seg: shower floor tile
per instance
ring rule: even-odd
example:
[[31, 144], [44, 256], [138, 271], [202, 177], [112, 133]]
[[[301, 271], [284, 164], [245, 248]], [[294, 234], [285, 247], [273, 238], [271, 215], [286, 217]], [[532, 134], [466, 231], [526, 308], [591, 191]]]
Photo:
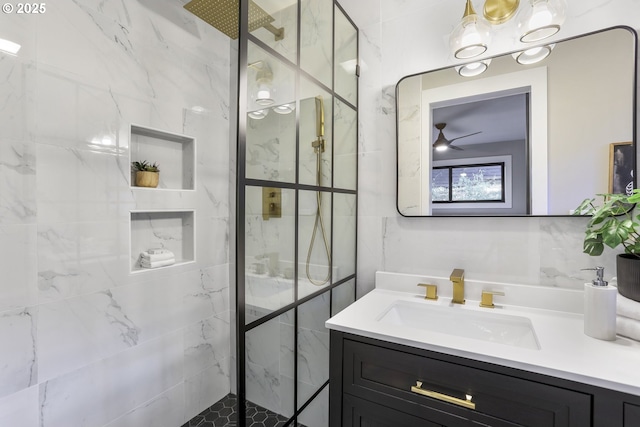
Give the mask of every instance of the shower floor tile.
[[[232, 394], [228, 395], [187, 422], [181, 427], [233, 427], [237, 426], [237, 400], [236, 396]], [[250, 427], [283, 427], [288, 420], [285, 416], [279, 415], [259, 406], [247, 401], [247, 411], [246, 424]]]

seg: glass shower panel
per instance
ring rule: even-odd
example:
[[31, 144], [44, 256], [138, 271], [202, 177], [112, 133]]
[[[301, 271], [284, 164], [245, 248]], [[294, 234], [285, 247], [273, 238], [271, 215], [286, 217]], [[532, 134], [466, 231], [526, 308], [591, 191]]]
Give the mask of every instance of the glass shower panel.
[[356, 280], [352, 279], [332, 289], [332, 300], [331, 315], [334, 316], [355, 301], [355, 281]]
[[245, 361], [246, 373], [245, 383], [247, 400], [277, 414], [290, 418], [294, 412], [294, 345], [295, 339], [294, 318], [293, 309], [245, 333], [246, 355]]
[[352, 194], [334, 193], [333, 204], [333, 246], [334, 250], [333, 255], [333, 281], [334, 283], [355, 273], [356, 257], [356, 196]]
[[332, 87], [332, 77], [333, 61], [332, 57], [333, 33], [333, 0], [301, 0], [301, 28], [300, 67], [316, 79], [328, 87]]
[[332, 163], [332, 141], [333, 103], [331, 94], [306, 79], [301, 79], [300, 89], [299, 140], [299, 154], [300, 158], [299, 173], [299, 183], [304, 184], [331, 187]]
[[322, 390], [306, 408], [302, 411], [298, 417], [298, 426], [313, 427], [329, 427], [328, 417], [329, 413], [329, 385]]
[[246, 177], [249, 178], [289, 182], [295, 182], [295, 143], [296, 139], [295, 118], [295, 71], [291, 68], [253, 43], [248, 44], [248, 67], [247, 71], [248, 89], [248, 108], [246, 150]]
[[331, 193], [300, 190], [299, 194], [298, 227], [298, 299], [302, 298], [313, 293], [330, 284], [331, 276], [330, 266], [331, 252]]
[[[247, 186], [245, 196], [245, 301], [247, 312], [251, 311], [251, 319], [247, 315], [246, 324], [289, 304], [294, 301], [294, 276], [295, 210], [295, 190], [252, 186]], [[271, 207], [272, 203], [280, 206], [279, 212]]]
[[358, 61], [357, 30], [351, 23], [338, 7], [335, 7], [335, 92], [344, 98], [353, 105], [357, 105], [357, 77], [356, 72]]
[[290, 61], [295, 63], [297, 58], [297, 0], [252, 0], [250, 3], [249, 25], [250, 33], [275, 51], [279, 53]]
[[329, 291], [306, 302], [298, 307], [297, 348], [297, 372], [298, 376], [297, 383], [297, 400], [299, 409], [316, 392], [320, 389], [329, 378], [329, 331], [325, 327], [325, 322], [330, 318], [330, 300]]
[[334, 187], [344, 189], [355, 190], [357, 183], [357, 116], [356, 111], [347, 104], [336, 98], [334, 112]]

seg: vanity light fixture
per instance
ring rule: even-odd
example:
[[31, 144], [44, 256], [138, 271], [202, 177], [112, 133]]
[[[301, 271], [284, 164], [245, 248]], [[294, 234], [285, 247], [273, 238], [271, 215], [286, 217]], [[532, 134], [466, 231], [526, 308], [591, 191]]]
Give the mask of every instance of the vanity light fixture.
[[264, 106], [270, 106], [275, 102], [271, 96], [271, 87], [273, 79], [273, 73], [267, 62], [261, 60], [250, 64], [248, 66], [257, 70], [256, 81], [258, 87], [255, 98], [256, 105]]
[[15, 56], [20, 49], [21, 45], [17, 43], [4, 39], [0, 39], [0, 51], [10, 54]]
[[485, 0], [483, 11], [484, 18], [493, 25], [498, 25], [508, 21], [514, 16], [518, 9], [520, 1], [518, 0]]
[[288, 114], [292, 113], [295, 109], [295, 104], [293, 103], [289, 103], [280, 105], [272, 107], [273, 111], [279, 114]]
[[547, 38], [557, 33], [561, 28], [561, 26], [565, 19], [565, 9], [564, 0], [529, 0], [529, 3], [522, 12], [518, 24], [518, 31], [520, 35], [520, 41], [527, 43], [536, 42]]
[[488, 69], [491, 60], [490, 58], [483, 60], [474, 62], [454, 67], [460, 76], [465, 77], [471, 77], [476, 76], [481, 74]]
[[269, 110], [267, 109], [263, 109], [254, 111], [248, 113], [248, 116], [253, 119], [258, 120], [264, 119], [268, 114]]
[[449, 41], [451, 51], [456, 59], [467, 59], [475, 57], [485, 52], [488, 48], [491, 37], [490, 27], [477, 15], [470, 0], [467, 0], [464, 14], [461, 21], [456, 26], [450, 36]]
[[526, 65], [530, 65], [541, 61], [551, 54], [551, 52], [555, 46], [555, 44], [549, 44], [551, 45], [540, 46], [531, 48], [523, 51], [517, 52], [512, 54], [512, 56], [519, 64]]

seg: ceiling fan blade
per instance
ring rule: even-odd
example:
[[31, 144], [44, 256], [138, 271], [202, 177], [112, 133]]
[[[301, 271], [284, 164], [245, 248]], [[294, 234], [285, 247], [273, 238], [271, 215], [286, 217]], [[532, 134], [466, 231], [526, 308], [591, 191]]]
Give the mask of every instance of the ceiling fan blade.
[[480, 131], [473, 133], [469, 134], [454, 138], [449, 140], [449, 144], [450, 143], [458, 139], [459, 139], [474, 135], [481, 133], [483, 132], [481, 131]]
[[463, 148], [461, 148], [452, 144], [451, 144], [447, 147], [449, 148], [457, 150], [463, 151]]

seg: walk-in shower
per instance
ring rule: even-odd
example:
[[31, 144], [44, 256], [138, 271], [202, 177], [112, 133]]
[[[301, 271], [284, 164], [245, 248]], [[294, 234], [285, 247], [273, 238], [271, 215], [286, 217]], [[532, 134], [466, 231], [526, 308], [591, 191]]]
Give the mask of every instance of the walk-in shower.
[[[306, 276], [311, 283], [317, 286], [325, 285], [330, 279], [331, 254], [322, 209], [323, 192], [317, 190], [316, 195], [316, 208], [314, 224], [307, 254], [306, 265]], [[320, 187], [322, 176], [322, 155], [325, 151], [324, 126], [325, 128], [324, 107], [324, 103], [322, 95], [315, 96], [316, 122], [316, 131], [317, 139], [312, 142], [312, 146], [316, 157], [316, 185]], [[327, 260], [327, 271], [326, 275], [322, 280], [313, 279], [310, 270], [311, 262], [311, 258], [315, 241], [318, 231], [320, 232], [325, 253]]]
[[328, 427], [329, 331], [323, 326], [327, 319], [355, 300], [356, 278], [356, 211], [357, 131], [357, 84], [356, 75], [340, 64], [357, 62], [357, 30], [335, 0], [192, 0], [183, 7], [238, 42], [238, 60], [236, 255], [236, 280], [235, 311], [237, 400], [228, 399], [236, 405], [238, 427], [256, 421], [244, 418], [257, 406], [277, 416], [278, 425]]

